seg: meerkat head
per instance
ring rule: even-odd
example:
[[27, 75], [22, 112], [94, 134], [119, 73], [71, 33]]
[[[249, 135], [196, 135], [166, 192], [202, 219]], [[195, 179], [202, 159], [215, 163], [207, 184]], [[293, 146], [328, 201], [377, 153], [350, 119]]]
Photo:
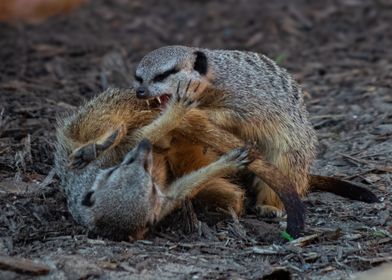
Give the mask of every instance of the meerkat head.
[[167, 46], [155, 50], [146, 55], [141, 61], [137, 67], [135, 74], [134, 86], [136, 90], [136, 94], [138, 98], [147, 100], [156, 99], [162, 108], [167, 102], [175, 91], [179, 83], [186, 84], [191, 80], [194, 81], [204, 82], [208, 81], [207, 75], [209, 71], [207, 57], [203, 51], [193, 48], [181, 46]]
[[91, 224], [94, 225], [91, 229], [97, 233], [115, 239], [126, 239], [129, 235], [134, 238], [146, 229], [148, 225], [153, 224], [161, 208], [163, 196], [160, 190], [154, 183], [152, 176], [152, 149], [151, 145], [147, 140], [143, 140], [142, 142], [125, 156], [124, 160], [117, 166], [102, 170], [98, 175], [91, 190], [85, 194], [81, 204], [89, 209]]

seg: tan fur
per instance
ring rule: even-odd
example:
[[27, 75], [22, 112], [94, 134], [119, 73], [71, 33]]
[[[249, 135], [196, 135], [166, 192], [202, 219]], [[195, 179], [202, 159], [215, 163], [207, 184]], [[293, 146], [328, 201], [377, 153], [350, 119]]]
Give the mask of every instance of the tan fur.
[[244, 191], [237, 185], [233, 184], [226, 180], [222, 178], [218, 178], [216, 179], [211, 179], [208, 183], [203, 186], [203, 190], [198, 193], [194, 198], [195, 200], [200, 201], [204, 204], [212, 208], [220, 208], [225, 209], [232, 208], [238, 216], [244, 212]]
[[[159, 144], [163, 140], [155, 136], [160, 134], [155, 130], [162, 130], [163, 126], [148, 126], [161, 114], [160, 110], [151, 108], [143, 101], [137, 100], [132, 92], [124, 90], [108, 90], [86, 104], [73, 121], [60, 128], [59, 141], [68, 148], [71, 161], [78, 150], [82, 150], [91, 144], [104, 143], [113, 132], [118, 129], [119, 133], [114, 142], [108, 149], [97, 155], [103, 166], [110, 166], [119, 162], [125, 153], [133, 147], [142, 137], [146, 137], [154, 144]], [[202, 142], [194, 143], [188, 139], [195, 139], [193, 135], [186, 139], [178, 132], [173, 132], [169, 136], [171, 144], [170, 148], [158, 146], [154, 146], [154, 165], [153, 172], [155, 178], [159, 178], [159, 185], [164, 188], [168, 186], [167, 182], [168, 172], [163, 166], [166, 160], [173, 178], [178, 178], [213, 162], [219, 158], [218, 154], [211, 149], [206, 149]], [[223, 178], [212, 180], [203, 186], [200, 195], [196, 192], [193, 196], [197, 194], [197, 198], [222, 208], [232, 208], [239, 214], [243, 211], [242, 207], [244, 196], [242, 189]], [[182, 120], [177, 115], [183, 113], [172, 111], [164, 120], [174, 126], [172, 119]]]
[[[224, 129], [232, 133], [241, 139], [257, 139], [255, 144], [258, 150], [263, 151], [263, 158], [267, 161], [274, 165], [290, 180], [298, 194], [302, 197], [306, 194], [309, 188], [308, 179], [308, 173], [310, 162], [308, 158], [304, 158], [295, 151], [292, 151], [287, 145], [288, 142], [292, 141], [286, 127], [282, 126], [282, 124], [276, 121], [267, 122], [262, 125], [253, 125], [257, 122], [250, 121], [246, 123], [239, 121], [237, 117], [223, 109], [219, 110], [210, 110], [201, 106], [200, 113], [205, 114], [205, 118], [214, 125]], [[256, 187], [258, 193], [257, 198], [256, 206], [263, 215], [269, 212], [274, 212], [280, 216], [284, 207], [277, 193], [271, 189], [265, 181], [258, 180]], [[215, 90], [211, 89], [206, 94], [215, 96], [219, 96], [220, 93]], [[213, 142], [205, 142], [209, 145], [213, 145]], [[211, 140], [215, 142], [222, 137]], [[267, 211], [272, 208], [274, 211]]]
[[[258, 201], [265, 204], [259, 210], [262, 214], [267, 216], [272, 215], [282, 215], [283, 204], [277, 195], [282, 195], [289, 197], [293, 190], [289, 188], [293, 184], [301, 195], [305, 194], [307, 190], [307, 174], [302, 171], [302, 177], [295, 174], [287, 173], [287, 177], [283, 176], [280, 170], [289, 170], [288, 165], [291, 163], [286, 161], [286, 157], [275, 159], [280, 163], [276, 166], [269, 163], [266, 158], [271, 159], [271, 155], [267, 154], [267, 156], [261, 154], [254, 150], [254, 161], [248, 167], [248, 169], [263, 178], [264, 182], [258, 182]], [[246, 144], [243, 141], [234, 135], [235, 131], [229, 127], [224, 130], [212, 123], [210, 117], [206, 111], [201, 109], [193, 109], [188, 113], [186, 118], [176, 132], [184, 134], [187, 138], [207, 144], [215, 150], [225, 153], [236, 147], [240, 147]], [[281, 192], [277, 194], [266, 184], [278, 186]], [[214, 113], [218, 119], [223, 119], [228, 116], [222, 116], [218, 113]], [[226, 130], [232, 130], [232, 134]]]
[[[181, 176], [185, 171], [194, 170], [217, 159], [219, 155], [244, 145], [243, 141], [234, 136], [235, 131], [231, 127], [223, 129], [211, 122], [203, 107], [184, 111], [181, 107], [170, 108], [169, 114], [166, 109], [158, 119], [160, 111], [149, 107], [145, 101], [135, 99], [133, 91], [111, 90], [102, 94], [87, 104], [70, 123], [64, 125], [59, 133], [59, 142], [66, 146], [70, 143], [78, 143], [71, 145], [74, 150], [68, 148], [72, 162], [76, 159], [72, 157], [79, 151], [88, 150], [88, 147], [95, 146], [96, 141], [106, 142], [103, 135], [108, 135], [104, 128], [108, 131], [114, 131], [124, 126], [127, 127], [127, 132], [121, 142], [116, 138], [118, 145], [111, 145], [108, 149], [96, 154], [102, 166], [110, 166], [114, 163], [118, 163], [127, 151], [143, 138], [152, 140], [156, 153], [167, 153], [169, 160], [177, 164], [170, 164], [174, 176]], [[275, 166], [267, 162], [261, 154], [253, 151], [255, 160], [248, 166], [249, 170], [262, 177], [264, 182], [270, 186], [275, 186], [275, 190], [283, 201], [286, 209], [292, 216], [288, 218], [288, 231], [296, 237], [304, 225], [302, 205], [295, 190], [287, 177]], [[234, 208], [239, 215], [242, 211], [243, 199], [243, 192], [228, 181], [219, 180], [219, 184], [210, 183], [207, 188], [202, 188], [202, 193], [198, 196], [208, 202], [215, 201], [220, 208]], [[181, 137], [187, 139], [188, 143], [181, 144]], [[188, 159], [193, 159], [186, 164], [181, 164]], [[71, 138], [81, 135], [85, 138]], [[213, 148], [205, 151], [205, 146]], [[92, 133], [92, 137], [88, 138], [88, 133]], [[170, 145], [160, 145], [164, 142]], [[122, 132], [117, 135], [124, 135]], [[169, 135], [163, 138], [162, 135]]]
[[[176, 133], [172, 140], [172, 145], [167, 154], [167, 158], [172, 170], [176, 176], [181, 176], [208, 164], [214, 161], [219, 155], [211, 149], [199, 144], [190, 144], [189, 138], [185, 138], [178, 133]], [[227, 179], [219, 178], [210, 180], [204, 187], [202, 191], [197, 194], [194, 198], [212, 207], [217, 207], [227, 209], [231, 207], [238, 215], [243, 212], [244, 196], [244, 191], [238, 186], [229, 182]]]

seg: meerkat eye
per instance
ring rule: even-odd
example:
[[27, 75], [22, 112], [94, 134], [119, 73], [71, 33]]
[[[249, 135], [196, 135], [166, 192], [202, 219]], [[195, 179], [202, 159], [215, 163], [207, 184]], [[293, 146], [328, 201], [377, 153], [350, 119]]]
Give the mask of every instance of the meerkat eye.
[[143, 83], [143, 79], [135, 73], [134, 77], [136, 81], [140, 82], [138, 83]]
[[162, 73], [155, 76], [153, 80], [155, 82], [160, 82], [162, 81], [171, 75], [175, 74], [179, 72], [179, 69], [173, 68], [171, 69], [166, 71]]

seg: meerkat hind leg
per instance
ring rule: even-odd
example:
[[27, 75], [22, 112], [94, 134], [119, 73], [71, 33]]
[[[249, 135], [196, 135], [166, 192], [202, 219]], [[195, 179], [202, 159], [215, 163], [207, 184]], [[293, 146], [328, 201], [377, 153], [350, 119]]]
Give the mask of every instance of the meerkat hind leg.
[[255, 208], [259, 216], [264, 217], [271, 218], [275, 218], [275, 217], [279, 218], [284, 217], [285, 213], [283, 205], [280, 200], [276, 194], [267, 184], [260, 180], [258, 180], [256, 187], [257, 195]]
[[[271, 161], [274, 165], [282, 171], [284, 175], [288, 177], [294, 186], [296, 191], [300, 197], [304, 196], [309, 188], [307, 172], [307, 168], [297, 162], [299, 161], [289, 152], [284, 154], [280, 154], [275, 157]], [[284, 206], [278, 195], [273, 190], [268, 184], [261, 180], [255, 185], [257, 192], [256, 209], [260, 215], [265, 216], [272, 216], [281, 217], [284, 213]], [[286, 208], [286, 213], [288, 212]]]
[[226, 210], [233, 209], [237, 215], [241, 215], [243, 211], [244, 199], [244, 191], [238, 186], [230, 182], [226, 179], [221, 178], [217, 178], [209, 181], [203, 188], [195, 197], [195, 200], [203, 205], [206, 205], [214, 207], [218, 207]]

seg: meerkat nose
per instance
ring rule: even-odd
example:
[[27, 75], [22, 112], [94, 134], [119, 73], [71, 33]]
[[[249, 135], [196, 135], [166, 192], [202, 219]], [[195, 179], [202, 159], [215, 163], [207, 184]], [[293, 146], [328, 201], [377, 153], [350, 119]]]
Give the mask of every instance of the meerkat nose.
[[137, 98], [142, 98], [140, 99], [146, 98], [147, 94], [147, 88], [143, 86], [141, 86], [136, 89], [136, 94]]

